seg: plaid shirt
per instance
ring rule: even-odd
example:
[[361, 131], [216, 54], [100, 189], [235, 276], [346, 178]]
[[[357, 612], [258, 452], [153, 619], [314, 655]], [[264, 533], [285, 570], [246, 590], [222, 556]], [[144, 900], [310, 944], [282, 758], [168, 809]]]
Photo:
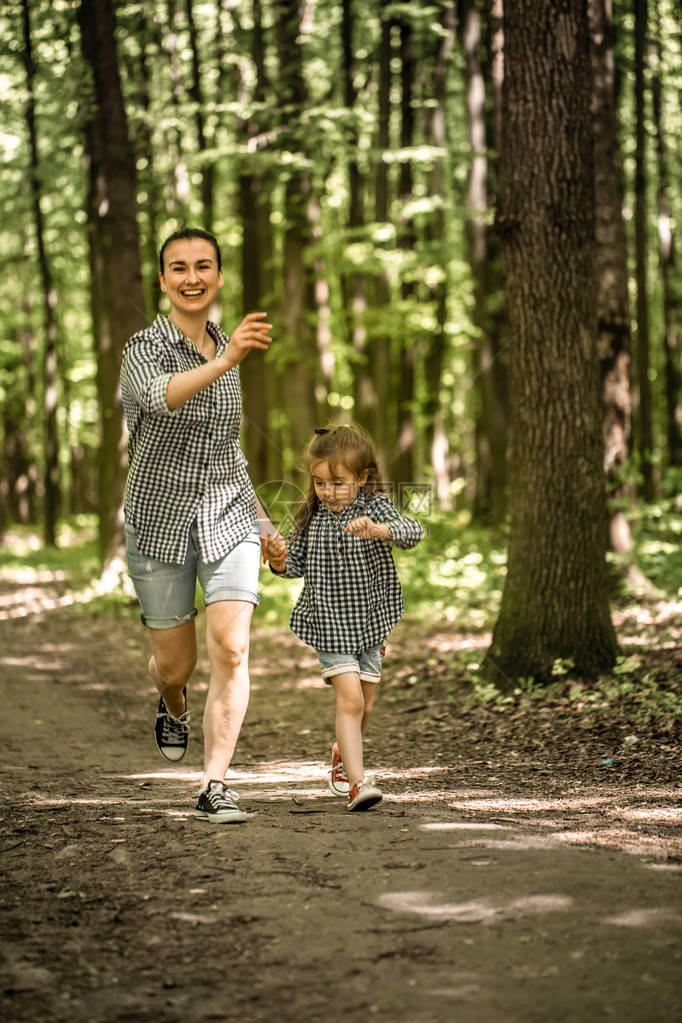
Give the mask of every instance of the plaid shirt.
[[[285, 570], [281, 574], [292, 578], [304, 576], [304, 586], [291, 614], [290, 627], [301, 640], [319, 650], [355, 654], [384, 640], [404, 612], [401, 588], [391, 553], [391, 543], [401, 548], [413, 548], [422, 537], [423, 530], [418, 522], [400, 514], [388, 498], [381, 495], [367, 494], [361, 489], [354, 502], [337, 515], [320, 503], [307, 528], [290, 534]], [[342, 531], [348, 522], [364, 514], [374, 522], [387, 524], [391, 529], [392, 541], [359, 538]]]
[[[207, 363], [194, 344], [164, 316], [160, 314], [150, 326], [131, 337], [124, 348], [121, 377], [122, 400], [129, 433], [129, 471], [125, 494], [125, 517], [136, 529], [139, 549], [144, 555], [168, 563], [184, 562], [191, 524], [196, 520], [202, 561], [211, 562], [219, 560], [247, 536], [256, 523], [255, 494], [239, 444], [241, 393], [238, 366], [230, 370], [175, 410], [168, 409], [165, 392], [172, 376]], [[206, 325], [220, 355], [229, 343], [229, 337], [211, 321]]]

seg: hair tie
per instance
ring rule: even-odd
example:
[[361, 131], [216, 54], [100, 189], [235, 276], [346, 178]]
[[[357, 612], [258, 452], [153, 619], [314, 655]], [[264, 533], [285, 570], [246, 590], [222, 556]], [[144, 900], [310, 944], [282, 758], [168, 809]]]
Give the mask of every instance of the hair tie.
[[328, 428], [318, 428], [314, 430], [315, 434], [321, 436], [326, 434], [330, 432]]

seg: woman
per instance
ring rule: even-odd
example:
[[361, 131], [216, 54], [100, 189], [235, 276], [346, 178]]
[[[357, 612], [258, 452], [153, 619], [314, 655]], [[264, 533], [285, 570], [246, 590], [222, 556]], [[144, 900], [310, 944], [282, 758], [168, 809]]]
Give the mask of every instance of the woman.
[[187, 685], [197, 660], [194, 599], [197, 576], [204, 592], [210, 679], [204, 715], [204, 768], [195, 817], [229, 823], [247, 819], [223, 781], [236, 746], [249, 698], [248, 652], [251, 618], [259, 599], [257, 591], [260, 550], [259, 517], [272, 528], [258, 504], [239, 445], [241, 398], [238, 363], [253, 350], [267, 350], [271, 340], [265, 312], [247, 314], [229, 338], [207, 315], [223, 284], [221, 253], [215, 237], [199, 229], [186, 229], [170, 235], [160, 251], [160, 285], [170, 302], [170, 315], [159, 315], [150, 326], [131, 337], [124, 350], [121, 377], [122, 397], [129, 433], [129, 470], [125, 498], [125, 528], [129, 570], [134, 583], [151, 647], [149, 673], [160, 694], [154, 735], [160, 752], [169, 760], [179, 762], [187, 750], [189, 730]]

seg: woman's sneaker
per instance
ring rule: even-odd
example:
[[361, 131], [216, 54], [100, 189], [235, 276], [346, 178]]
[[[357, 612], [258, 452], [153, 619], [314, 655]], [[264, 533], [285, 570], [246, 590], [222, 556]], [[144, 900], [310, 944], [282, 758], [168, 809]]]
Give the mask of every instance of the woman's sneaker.
[[349, 782], [343, 766], [338, 744], [334, 742], [332, 750], [332, 765], [329, 774], [328, 785], [330, 790], [334, 795], [343, 797], [347, 795], [349, 791]]
[[194, 814], [197, 818], [220, 823], [232, 823], [243, 822], [247, 820], [247, 814], [240, 810], [237, 805], [238, 795], [227, 788], [226, 784], [219, 780], [212, 780], [205, 789], [200, 792]]
[[362, 811], [367, 810], [374, 805], [382, 800], [383, 794], [375, 784], [369, 778], [365, 778], [349, 789], [347, 811]]
[[187, 708], [186, 688], [182, 690], [185, 698], [185, 711], [177, 718], [170, 714], [166, 707], [163, 697], [160, 696], [155, 725], [155, 736], [157, 747], [164, 757], [170, 761], [177, 762], [184, 757], [188, 746], [190, 713]]

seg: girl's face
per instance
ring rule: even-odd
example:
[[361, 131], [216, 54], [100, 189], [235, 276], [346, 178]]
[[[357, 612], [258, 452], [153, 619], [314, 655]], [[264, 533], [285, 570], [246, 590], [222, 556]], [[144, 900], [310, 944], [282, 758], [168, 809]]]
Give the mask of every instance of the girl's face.
[[316, 495], [320, 501], [337, 515], [354, 501], [361, 487], [366, 482], [368, 474], [367, 469], [356, 477], [342, 464], [336, 464], [332, 473], [328, 460], [324, 460], [311, 464], [310, 470]]

